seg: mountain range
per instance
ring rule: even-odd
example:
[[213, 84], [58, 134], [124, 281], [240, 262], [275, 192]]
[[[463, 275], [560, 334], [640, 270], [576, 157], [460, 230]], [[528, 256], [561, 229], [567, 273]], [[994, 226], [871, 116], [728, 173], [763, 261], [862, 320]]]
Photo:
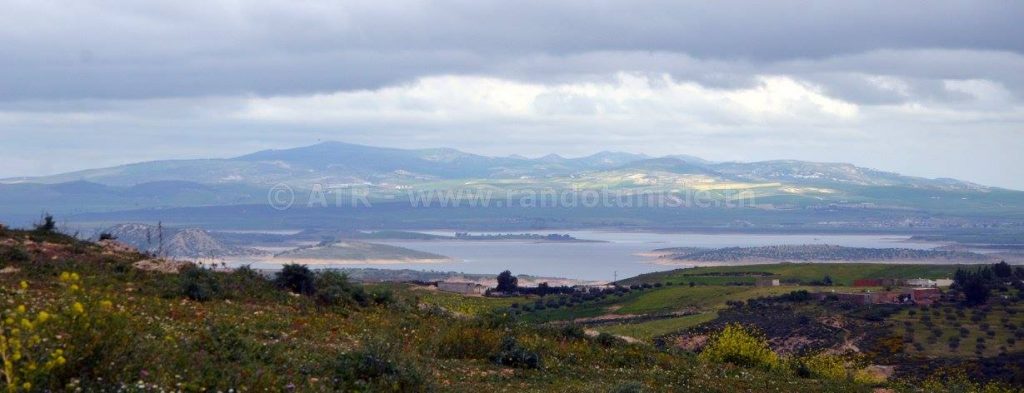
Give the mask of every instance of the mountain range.
[[0, 219], [38, 217], [40, 210], [68, 214], [144, 209], [265, 204], [269, 188], [284, 183], [299, 193], [319, 186], [333, 190], [364, 188], [371, 198], [385, 198], [416, 191], [467, 188], [514, 192], [526, 189], [602, 189], [636, 191], [701, 191], [713, 197], [730, 198], [741, 192], [757, 198], [758, 205], [767, 208], [800, 208], [833, 204], [869, 208], [908, 209], [954, 213], [998, 213], [1024, 211], [1024, 192], [984, 186], [961, 180], [913, 177], [846, 164], [785, 160], [754, 162], [714, 162], [687, 155], [657, 157], [621, 152], [605, 152], [571, 159], [553, 154], [533, 159], [518, 156], [494, 157], [472, 154], [453, 149], [396, 149], [335, 142], [326, 142], [304, 147], [261, 151], [232, 158], [153, 161], [46, 176], [0, 179]]

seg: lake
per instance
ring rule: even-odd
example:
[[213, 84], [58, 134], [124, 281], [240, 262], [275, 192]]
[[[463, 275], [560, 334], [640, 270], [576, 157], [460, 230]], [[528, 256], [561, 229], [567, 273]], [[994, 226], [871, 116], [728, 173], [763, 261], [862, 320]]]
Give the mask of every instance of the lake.
[[[597, 280], [610, 280], [629, 277], [644, 273], [679, 268], [651, 263], [652, 259], [637, 255], [657, 248], [676, 247], [742, 247], [776, 245], [826, 244], [855, 247], [932, 249], [936, 243], [910, 242], [908, 236], [878, 235], [805, 235], [737, 234], [696, 234], [593, 231], [557, 231], [581, 239], [606, 241], [602, 243], [574, 243], [511, 241], [463, 241], [451, 240], [429, 241], [375, 241], [381, 243], [448, 256], [457, 261], [450, 263], [428, 264], [348, 265], [343, 267], [367, 267], [447, 271], [492, 274], [508, 269], [517, 274]], [[423, 232], [451, 236], [453, 231], [425, 231]], [[555, 231], [541, 231], [546, 234]], [[477, 234], [488, 232], [471, 232]]]

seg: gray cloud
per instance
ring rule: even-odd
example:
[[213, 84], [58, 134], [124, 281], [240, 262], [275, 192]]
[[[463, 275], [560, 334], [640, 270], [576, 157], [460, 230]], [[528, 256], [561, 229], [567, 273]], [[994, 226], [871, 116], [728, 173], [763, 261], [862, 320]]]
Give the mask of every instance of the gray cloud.
[[[1023, 3], [942, 1], [929, 3], [880, 1], [811, 3], [803, 1], [629, 2], [541, 1], [505, 3], [460, 1], [420, 2], [300, 2], [275, 0], [240, 3], [221, 1], [137, 2], [16, 2], [6, 7], [0, 23], [0, 97], [7, 99], [42, 98], [127, 98], [196, 95], [251, 94], [293, 94], [376, 87], [430, 74], [486, 72], [542, 56], [569, 57], [594, 53], [643, 52], [683, 54], [699, 59], [737, 62], [758, 66], [792, 61], [797, 69], [807, 58], [813, 62], [885, 49], [895, 56], [905, 49], [958, 49], [1021, 53], [1024, 49]], [[539, 68], [510, 70], [532, 78]]]
[[[405, 147], [450, 146], [487, 154], [584, 154], [604, 150], [625, 150], [655, 154], [690, 153], [720, 160], [795, 159], [842, 161], [924, 176], [948, 176], [1024, 189], [1020, 149], [1024, 148], [1024, 23], [1024, 3], [1011, 1], [972, 2], [636, 1], [414, 2], [252, 0], [243, 3], [224, 1], [13, 1], [0, 16], [0, 154], [6, 158], [0, 176], [33, 175], [159, 158], [223, 157], [263, 148], [301, 145], [327, 139]], [[622, 81], [623, 74], [646, 83], [638, 88]], [[765, 88], [765, 77], [786, 83]]]

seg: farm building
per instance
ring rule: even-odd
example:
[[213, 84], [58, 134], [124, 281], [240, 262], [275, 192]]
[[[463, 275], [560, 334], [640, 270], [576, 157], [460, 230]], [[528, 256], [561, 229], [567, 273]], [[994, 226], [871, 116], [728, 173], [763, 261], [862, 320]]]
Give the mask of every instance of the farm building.
[[488, 287], [472, 282], [437, 282], [437, 288], [441, 291], [472, 295], [483, 295]]
[[819, 300], [828, 299], [832, 299], [843, 302], [860, 305], [877, 304], [932, 304], [938, 300], [942, 293], [936, 288], [916, 288], [911, 290], [856, 293], [819, 292], [813, 294], [814, 299]]
[[941, 291], [937, 288], [918, 288], [911, 291], [911, 297], [915, 304], [928, 305], [932, 304], [938, 301], [941, 296]]
[[762, 278], [758, 278], [755, 283], [755, 286], [760, 287], [764, 287], [779, 286], [780, 284], [780, 280], [778, 279]]
[[925, 288], [930, 288], [937, 287], [937, 284], [935, 280], [926, 279], [920, 278], [915, 279], [909, 279], [904, 281], [904, 285], [912, 287]]

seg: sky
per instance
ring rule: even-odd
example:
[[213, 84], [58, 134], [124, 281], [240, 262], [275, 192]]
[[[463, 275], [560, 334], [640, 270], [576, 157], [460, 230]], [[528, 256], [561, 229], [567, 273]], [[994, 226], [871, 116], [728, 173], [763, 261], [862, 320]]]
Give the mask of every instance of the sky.
[[160, 159], [231, 157], [262, 149], [296, 147], [329, 140], [402, 148], [449, 147], [486, 155], [579, 156], [602, 151], [625, 151], [652, 155], [687, 154], [718, 161], [790, 159], [849, 163], [916, 176], [956, 178], [994, 186], [1024, 189], [1024, 12], [1024, 2], [1016, 1], [604, 1], [413, 1], [215, 0], [95, 1], [5, 0], [0, 24], [0, 177], [32, 176]]

